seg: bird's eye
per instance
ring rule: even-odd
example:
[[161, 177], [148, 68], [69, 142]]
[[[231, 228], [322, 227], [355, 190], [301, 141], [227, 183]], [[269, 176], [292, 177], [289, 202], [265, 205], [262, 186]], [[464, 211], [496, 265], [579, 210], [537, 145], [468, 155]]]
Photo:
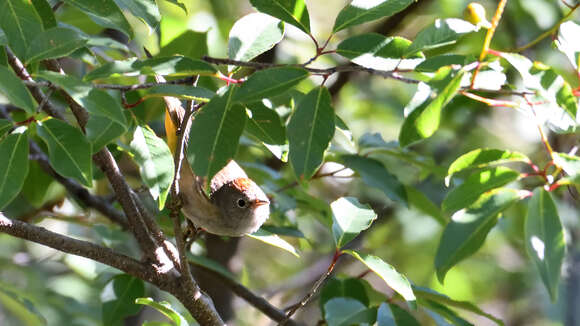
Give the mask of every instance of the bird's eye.
[[237, 205], [241, 208], [245, 207], [246, 205], [246, 201], [242, 198], [241, 198], [237, 200]]

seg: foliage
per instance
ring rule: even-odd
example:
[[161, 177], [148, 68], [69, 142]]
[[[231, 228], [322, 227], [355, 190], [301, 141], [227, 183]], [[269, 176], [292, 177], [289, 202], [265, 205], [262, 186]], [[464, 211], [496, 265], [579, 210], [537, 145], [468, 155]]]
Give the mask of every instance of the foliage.
[[[480, 4], [468, 6], [467, 21], [459, 18], [464, 1], [360, 0], [336, 1], [327, 14], [325, 5], [303, 0], [248, 1], [122, 0], [3, 0], [0, 4], [0, 144], [0, 231], [43, 244], [43, 238], [9, 229], [40, 223], [56, 232], [98, 244], [105, 254], [113, 251], [148, 262], [138, 227], [144, 228], [155, 241], [164, 234], [181, 248], [180, 229], [172, 229], [168, 216], [174, 217], [171, 187], [175, 174], [174, 156], [165, 143], [162, 123], [165, 97], [176, 97], [195, 109], [185, 158], [197, 175], [209, 180], [234, 157], [273, 200], [270, 220], [257, 232], [242, 239], [244, 269], [231, 271], [210, 258], [210, 240], [199, 239], [187, 254], [192, 266], [207, 270], [223, 280], [218, 286], [239, 289], [284, 289], [280, 306], [291, 306], [286, 318], [316, 318], [329, 325], [471, 325], [485, 321], [500, 325], [517, 320], [563, 321], [536, 308], [557, 304], [570, 315], [579, 300], [566, 303], [562, 296], [580, 277], [561, 280], [563, 262], [578, 255], [574, 236], [578, 231], [578, 192], [580, 185], [578, 82], [580, 58], [578, 4], [538, 1], [554, 17], [546, 18], [521, 0], [482, 3], [496, 16], [489, 23]], [[145, 308], [159, 312], [148, 325], [186, 325], [199, 317], [181, 297], [149, 279], [111, 269], [106, 260], [73, 260], [84, 251], [52, 242], [57, 254], [2, 234], [0, 286], [0, 319], [28, 325], [61, 324], [116, 325]], [[119, 173], [134, 189], [146, 189], [122, 200], [123, 184], [113, 182]], [[306, 279], [306, 288], [276, 286], [294, 276]], [[136, 213], [156, 219], [135, 222], [127, 206], [134, 202]], [[311, 277], [314, 260], [327, 261], [331, 262]], [[481, 304], [489, 301], [507, 306], [506, 311], [489, 309]], [[251, 318], [240, 312], [234, 317], [239, 324], [252, 324]], [[262, 302], [246, 294], [241, 296], [254, 306]], [[109, 155], [121, 169], [102, 163]], [[164, 267], [151, 263], [151, 269], [164, 274]], [[152, 81], [159, 74], [169, 82]], [[543, 292], [529, 290], [542, 283]], [[280, 323], [285, 319], [263, 312]], [[519, 40], [530, 41], [517, 49]]]

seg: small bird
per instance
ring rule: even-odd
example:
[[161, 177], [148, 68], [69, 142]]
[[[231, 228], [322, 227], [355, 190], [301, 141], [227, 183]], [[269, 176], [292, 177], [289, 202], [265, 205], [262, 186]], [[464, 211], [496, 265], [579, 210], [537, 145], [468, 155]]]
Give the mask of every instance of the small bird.
[[[183, 154], [185, 151], [185, 147], [180, 155], [182, 164], [178, 181], [179, 187], [179, 194], [183, 203], [182, 212], [186, 218], [192, 221], [195, 227], [201, 228], [210, 233], [218, 235], [237, 237], [257, 231], [269, 216], [269, 199], [260, 187], [248, 177], [244, 171], [233, 159], [213, 177], [210, 184], [210, 193], [209, 197], [203, 189], [203, 179], [195, 175]], [[163, 97], [166, 105], [165, 126], [168, 144], [173, 153], [177, 147], [177, 132], [178, 126], [182, 126], [183, 133], [187, 136], [191, 125], [191, 120], [183, 121], [185, 111], [179, 99], [171, 97]], [[160, 76], [155, 76], [158, 83], [165, 82], [164, 78]]]

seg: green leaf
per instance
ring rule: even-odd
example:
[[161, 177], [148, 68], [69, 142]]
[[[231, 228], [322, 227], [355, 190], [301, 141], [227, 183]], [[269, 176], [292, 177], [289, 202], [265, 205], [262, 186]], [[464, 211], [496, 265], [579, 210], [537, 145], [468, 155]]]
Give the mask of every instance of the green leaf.
[[58, 173], [66, 177], [74, 178], [82, 184], [88, 187], [92, 186], [92, 164], [91, 160], [92, 150], [92, 146], [80, 130], [62, 121], [55, 119], [51, 119], [43, 122], [38, 122], [38, 134], [48, 146], [50, 164]]
[[332, 232], [337, 250], [341, 248], [358, 236], [362, 231], [367, 229], [377, 217], [377, 215], [370, 206], [359, 203], [357, 199], [352, 197], [342, 197], [331, 203], [331, 207], [333, 215], [333, 219]]
[[199, 176], [207, 176], [209, 180], [220, 170], [224, 167], [227, 163], [236, 153], [240, 137], [243, 131], [246, 119], [245, 109], [242, 106], [234, 104], [233, 99], [236, 88], [230, 87], [224, 95], [216, 95], [204, 106], [198, 111], [192, 124], [190, 132], [189, 143], [187, 150], [187, 158], [194, 172]]
[[452, 216], [451, 220], [444, 230], [437, 251], [435, 261], [435, 265], [439, 281], [443, 282], [446, 272], [459, 262], [476, 252], [482, 245], [487, 235], [491, 229], [497, 222], [500, 213], [515, 202], [520, 199], [521, 195], [519, 191], [511, 189], [499, 188], [486, 193], [479, 198], [475, 203], [465, 209], [458, 211]]
[[431, 25], [420, 31], [411, 45], [407, 50], [405, 55], [409, 55], [421, 51], [429, 50], [448, 45], [453, 44], [463, 35], [469, 33], [477, 31], [477, 27], [466, 21], [454, 18], [448, 19], [437, 19], [433, 25]]
[[525, 222], [525, 242], [527, 251], [539, 273], [543, 282], [551, 297], [552, 301], [556, 301], [562, 264], [564, 259], [565, 251], [564, 231], [558, 213], [555, 203], [550, 193], [541, 188], [536, 188], [528, 204], [528, 213]]
[[324, 317], [328, 326], [349, 326], [355, 324], [357, 325], [362, 324], [372, 324], [375, 322], [376, 314], [376, 308], [367, 308], [360, 302], [354, 299], [345, 297], [340, 297], [329, 300], [324, 306], [325, 313]]
[[355, 155], [344, 155], [342, 158], [346, 166], [357, 172], [361, 177], [364, 183], [370, 186], [381, 190], [391, 199], [395, 201], [407, 202], [407, 195], [404, 187], [396, 177], [388, 171], [380, 161], [371, 158]]
[[32, 3], [37, 13], [40, 17], [42, 21], [44, 29], [52, 28], [57, 26], [56, 17], [55, 19], [54, 13], [50, 4], [47, 0], [32, 0]]
[[260, 229], [252, 234], [248, 234], [248, 236], [255, 239], [286, 251], [290, 253], [296, 257], [300, 257], [299, 253], [293, 246], [277, 235], [263, 229]]
[[563, 153], [554, 152], [553, 154], [554, 164], [559, 167], [572, 179], [578, 179], [580, 176], [580, 157]]
[[251, 13], [236, 21], [229, 33], [228, 48], [228, 57], [233, 60], [248, 61], [269, 50], [276, 44], [281, 41], [284, 35], [284, 25], [281, 21], [270, 16], [260, 13]]
[[13, 200], [21, 190], [29, 170], [28, 153], [29, 155], [28, 134], [25, 129], [19, 129], [20, 132], [11, 134], [4, 138], [0, 143], [0, 175], [0, 210]]
[[199, 102], [208, 102], [215, 94], [215, 93], [205, 88], [201, 87], [187, 85], [169, 84], [161, 84], [147, 89], [141, 93], [141, 98], [162, 97], [169, 96], [189, 100], [193, 100]]
[[87, 138], [92, 145], [92, 152], [93, 154], [99, 151], [105, 146], [125, 133], [128, 130], [125, 126], [118, 123], [105, 116], [100, 116], [94, 115], [90, 116], [85, 128]]
[[98, 1], [90, 0], [64, 0], [65, 2], [78, 8], [87, 14], [92, 21], [104, 27], [116, 29], [126, 34], [129, 38], [133, 38], [133, 32], [131, 27], [122, 12], [113, 0], [102, 0]]
[[258, 71], [251, 75], [242, 85], [234, 98], [235, 101], [246, 103], [257, 101], [261, 99], [278, 95], [288, 91], [294, 86], [304, 79], [308, 77], [308, 72], [302, 68], [290, 67], [278, 67]]
[[[473, 326], [473, 324], [469, 322], [465, 319], [459, 316], [456, 312], [445, 306], [436, 302], [426, 301], [424, 305], [434, 311], [439, 316], [444, 316], [445, 320], [443, 325], [456, 325], [469, 326]], [[450, 324], [446, 322], [449, 320]], [[441, 325], [439, 322], [437, 325]]]
[[179, 0], [164, 0], [166, 1], [173, 4], [177, 6], [183, 10], [185, 14], [188, 14], [187, 7]]
[[447, 212], [454, 212], [468, 206], [477, 200], [479, 196], [488, 191], [505, 185], [517, 179], [520, 174], [519, 172], [505, 167], [495, 167], [472, 174], [466, 181], [449, 192], [442, 203], [443, 210]]
[[331, 99], [329, 91], [324, 87], [317, 87], [308, 93], [300, 102], [290, 119], [287, 129], [289, 145], [289, 153], [290, 161], [294, 169], [294, 172], [298, 179], [310, 179], [315, 173], [322, 163], [324, 153], [328, 147], [335, 131], [334, 118], [334, 111], [331, 105]]
[[395, 326], [399, 325], [410, 326], [420, 326], [420, 323], [409, 312], [394, 304], [383, 303], [380, 306], [377, 313], [377, 326]]
[[155, 132], [146, 126], [137, 126], [133, 135], [133, 139], [130, 144], [131, 149], [135, 160], [138, 164], [141, 177], [143, 181], [147, 186], [152, 197], [158, 201], [159, 210], [163, 210], [174, 176], [174, 163], [173, 156], [165, 141], [156, 136]]
[[216, 74], [216, 69], [206, 62], [182, 56], [172, 56], [170, 57], [158, 57], [141, 61], [133, 58], [125, 61], [115, 61], [107, 63], [85, 75], [83, 80], [90, 81], [105, 78], [118, 74], [135, 75], [141, 74], [148, 75], [154, 75], [156, 74], [170, 76], [183, 76], [200, 75], [207, 76]]
[[360, 0], [353, 0], [352, 2], [340, 11], [335, 21], [333, 29], [333, 33], [335, 33], [346, 28], [379, 19], [389, 17], [401, 11], [416, 1], [414, 0], [378, 0], [374, 1]]
[[251, 113], [251, 117], [247, 122], [246, 129], [250, 134], [266, 144], [281, 145], [286, 144], [286, 129], [281, 120], [280, 117], [276, 111], [267, 107], [261, 102], [254, 102], [247, 105], [247, 107]]
[[221, 275], [233, 280], [236, 280], [236, 276], [220, 263], [205, 256], [201, 255], [193, 255], [190, 251], [186, 252], [188, 260], [194, 264], [221, 274]]
[[74, 100], [85, 108], [90, 113], [99, 116], [106, 117], [121, 125], [126, 126], [127, 122], [121, 106], [119, 102], [105, 91], [99, 89], [93, 88], [91, 84], [82, 81], [70, 75], [63, 75], [55, 72], [47, 71], [43, 71], [37, 74], [40, 77], [47, 80], [61, 88], [71, 96]]
[[492, 315], [485, 312], [478, 307], [472, 303], [467, 301], [460, 301], [454, 300], [445, 295], [433, 290], [429, 288], [425, 288], [417, 286], [413, 286], [413, 290], [417, 297], [421, 300], [427, 300], [438, 303], [445, 306], [449, 306], [465, 310], [478, 315], [486, 318], [494, 322], [498, 325], [504, 326], [504, 324], [501, 320], [497, 318]]
[[463, 66], [477, 59], [463, 55], [451, 54], [445, 54], [428, 58], [415, 67], [415, 70], [419, 72], [435, 72], [441, 68], [445, 66], [454, 65], [459, 65]]
[[68, 28], [55, 27], [40, 33], [27, 48], [26, 55], [26, 62], [28, 63], [47, 59], [63, 57], [84, 46], [88, 41], [80, 34], [76, 31]]
[[580, 25], [572, 21], [568, 21], [563, 23], [559, 26], [557, 39], [555, 41], [558, 49], [565, 54], [570, 62], [577, 71], [580, 64], [580, 44], [578, 44], [577, 39], [578, 35], [580, 35]]
[[142, 307], [136, 304], [135, 300], [145, 294], [145, 286], [143, 281], [139, 279], [126, 274], [121, 274], [112, 278], [112, 280], [108, 282], [102, 291], [101, 295], [102, 307], [102, 320], [104, 325], [120, 325], [122, 320], [126, 317], [138, 313]]
[[16, 56], [22, 59], [25, 58], [26, 50], [29, 44], [32, 44], [33, 40], [42, 32], [43, 28], [41, 19], [30, 1], [26, 0], [4, 0], [0, 2], [0, 27], [4, 32], [4, 34], [8, 41], [8, 44]]
[[367, 306], [369, 305], [370, 301], [366, 292], [366, 288], [363, 280], [358, 278], [348, 278], [344, 279], [330, 278], [324, 285], [320, 292], [319, 304], [323, 315], [325, 314], [324, 305], [330, 300], [334, 298], [341, 297], [352, 298]]
[[310, 27], [309, 14], [304, 0], [250, 0], [250, 3], [259, 11], [280, 19], [297, 27], [306, 33], [310, 34]]
[[115, 0], [116, 3], [121, 7], [127, 8], [135, 17], [141, 20], [149, 26], [150, 30], [153, 30], [159, 27], [161, 18], [161, 15], [157, 6], [155, 0]]
[[137, 298], [135, 301], [136, 304], [140, 304], [149, 306], [155, 309], [160, 312], [168, 318], [177, 326], [188, 326], [187, 320], [177, 311], [173, 308], [169, 302], [165, 301], [157, 302], [150, 298]]
[[17, 317], [22, 323], [22, 325], [39, 326], [48, 324], [44, 316], [40, 313], [32, 302], [24, 296], [7, 288], [2, 284], [0, 284], [0, 303], [4, 311], [8, 312]]
[[432, 217], [441, 225], [445, 225], [448, 221], [448, 220], [443, 214], [440, 208], [436, 205], [422, 192], [411, 186], [406, 186], [405, 189], [410, 206], [411, 206], [421, 212]]
[[377, 274], [380, 278], [384, 280], [387, 285], [396, 292], [400, 294], [405, 300], [413, 304], [416, 299], [410, 284], [406, 277], [399, 273], [390, 265], [377, 256], [359, 253], [353, 250], [344, 250], [343, 252], [352, 256], [360, 261], [368, 267], [372, 271]]
[[571, 86], [567, 82], [563, 82], [561, 86], [556, 93], [556, 103], [567, 113], [573, 118], [577, 117], [578, 109], [578, 99], [574, 94]]
[[158, 55], [160, 57], [165, 57], [177, 55], [181, 55], [185, 57], [194, 58], [200, 58], [208, 54], [207, 37], [207, 32], [197, 32], [188, 29], [173, 39], [167, 44], [162, 47]]
[[443, 107], [453, 99], [460, 87], [464, 72], [462, 69], [456, 73], [450, 69], [445, 69], [440, 73], [447, 76], [442, 77], [446, 85], [434, 98], [430, 98], [418, 107], [413, 110], [405, 119], [399, 135], [399, 141], [402, 146], [407, 146], [426, 138], [430, 137], [437, 130], [439, 126]]
[[446, 180], [446, 185], [449, 185], [449, 181], [453, 174], [469, 169], [479, 169], [500, 164], [514, 162], [531, 162], [529, 158], [522, 153], [496, 149], [485, 149], [479, 148], [462, 155], [453, 162], [449, 167]]
[[9, 68], [0, 65], [0, 93], [6, 97], [11, 104], [23, 109], [30, 114], [34, 114], [36, 110], [36, 106], [31, 95], [23, 83]]
[[353, 62], [361, 66], [378, 70], [387, 71], [391, 71], [397, 69], [414, 69], [416, 65], [423, 61], [424, 55], [419, 52], [402, 59], [411, 42], [403, 37], [386, 37], [380, 34], [374, 33], [353, 36], [341, 42], [338, 46], [336, 52], [341, 55], [349, 59]]
[[0, 119], [0, 139], [1, 139], [3, 135], [9, 131], [13, 126], [12, 122], [10, 120], [4, 119]]

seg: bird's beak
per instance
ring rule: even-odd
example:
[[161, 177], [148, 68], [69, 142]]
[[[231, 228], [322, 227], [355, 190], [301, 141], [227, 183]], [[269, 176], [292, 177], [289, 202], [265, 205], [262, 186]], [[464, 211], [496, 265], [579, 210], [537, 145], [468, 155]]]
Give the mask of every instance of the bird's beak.
[[269, 200], [261, 200], [257, 199], [259, 200], [254, 201], [253, 206], [258, 207], [264, 205], [266, 205], [270, 203]]

